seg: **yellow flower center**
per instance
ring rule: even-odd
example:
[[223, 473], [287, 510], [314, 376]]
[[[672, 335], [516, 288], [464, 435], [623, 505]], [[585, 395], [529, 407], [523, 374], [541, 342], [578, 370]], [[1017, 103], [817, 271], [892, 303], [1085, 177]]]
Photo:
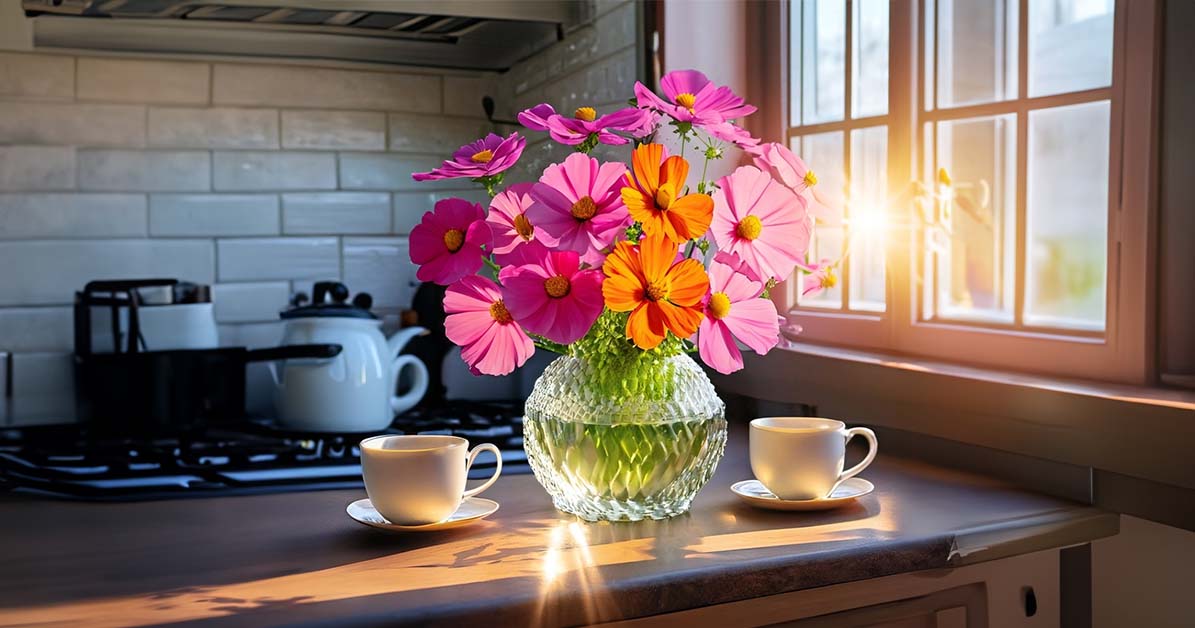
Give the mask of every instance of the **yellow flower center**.
[[650, 301], [656, 301], [667, 300], [669, 296], [669, 291], [667, 286], [654, 283], [650, 283], [646, 286], [644, 297]]
[[827, 289], [835, 287], [837, 283], [837, 279], [832, 268], [827, 270], [823, 277], [821, 279], [820, 283], [822, 287]]
[[817, 184], [818, 180], [815, 174], [812, 170], [808, 170], [803, 180], [807, 187], [811, 187]]
[[657, 191], [655, 198], [655, 202], [658, 209], [662, 210], [666, 210], [670, 207], [671, 203], [674, 199], [672, 189], [668, 186], [661, 186]]
[[503, 325], [513, 322], [513, 318], [510, 314], [502, 300], [498, 300], [490, 305], [490, 313], [493, 320]]
[[596, 118], [596, 110], [591, 107], [580, 107], [575, 110], [574, 114], [574, 118], [588, 122], [593, 122]]
[[544, 284], [546, 293], [552, 298], [561, 298], [568, 295], [571, 289], [570, 281], [563, 276], [557, 275], [546, 280]]
[[691, 93], [680, 93], [675, 98], [675, 103], [680, 106], [690, 110], [691, 113], [695, 103], [695, 95]]
[[721, 292], [717, 292], [712, 295], [708, 304], [708, 313], [714, 319], [721, 319], [726, 317], [730, 311], [731, 307], [731, 303], [727, 295]]
[[736, 232], [739, 237], [746, 240], [754, 240], [758, 238], [762, 230], [762, 223], [755, 215], [749, 215], [739, 222], [736, 228]]
[[584, 196], [571, 205], [571, 215], [578, 220], [587, 220], [593, 217], [597, 212], [597, 208], [596, 204], [592, 198], [588, 196]]
[[443, 243], [448, 250], [453, 253], [457, 252], [464, 244], [464, 234], [462, 231], [455, 229], [448, 229], [443, 236]]
[[476, 163], [487, 163], [491, 161], [493, 157], [493, 152], [488, 149], [476, 153], [471, 156], [471, 160]]
[[531, 222], [526, 218], [525, 214], [519, 214], [514, 218], [513, 223], [516, 233], [526, 241], [530, 241], [532, 238], [534, 228]]

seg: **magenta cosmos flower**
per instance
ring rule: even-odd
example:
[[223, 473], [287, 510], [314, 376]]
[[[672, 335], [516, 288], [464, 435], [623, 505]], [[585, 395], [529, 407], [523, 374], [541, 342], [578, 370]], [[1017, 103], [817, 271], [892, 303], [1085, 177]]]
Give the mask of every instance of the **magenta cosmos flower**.
[[423, 181], [454, 178], [477, 178], [493, 176], [505, 171], [515, 164], [525, 148], [526, 140], [515, 132], [505, 139], [491, 132], [486, 137], [461, 147], [453, 155], [451, 160], [444, 161], [440, 167], [428, 172], [411, 174], [414, 181]]
[[592, 266], [598, 266], [605, 257], [605, 252], [630, 224], [631, 220], [621, 196], [622, 179], [627, 169], [622, 163], [602, 163], [581, 153], [572, 153], [563, 163], [550, 165], [530, 191], [534, 203], [524, 212], [530, 221], [547, 236], [545, 240], [554, 242], [557, 248], [578, 252], [582, 261]]
[[580, 270], [580, 256], [574, 251], [550, 251], [541, 247], [528, 247], [529, 251], [539, 251], [538, 259], [528, 260], [526, 264], [506, 267], [500, 273], [503, 299], [511, 314], [530, 332], [562, 344], [570, 344], [584, 336], [601, 313], [604, 305], [602, 290], [603, 274], [599, 269]]
[[442, 285], [449, 285], [467, 276], [477, 273], [483, 264], [484, 248], [491, 244], [491, 231], [485, 220], [485, 212], [480, 205], [458, 198], [449, 198], [436, 202], [433, 211], [425, 213], [420, 223], [413, 228], [409, 236], [409, 252], [411, 261], [419, 266], [416, 277], [422, 281], [430, 281]]
[[462, 358], [476, 374], [505, 375], [524, 364], [534, 351], [533, 342], [515, 321], [503, 301], [498, 287], [492, 280], [476, 275], [470, 275], [449, 287], [444, 297], [446, 337], [462, 349]]
[[787, 147], [778, 143], [761, 144], [755, 150], [749, 150], [757, 167], [768, 172], [777, 180], [803, 198], [809, 213], [824, 220], [833, 218], [828, 208], [816, 198], [813, 189], [817, 182], [817, 178], [813, 171], [807, 167], [804, 161]]
[[681, 122], [689, 122], [702, 127], [712, 126], [751, 114], [756, 111], [756, 107], [748, 105], [727, 86], [716, 86], [701, 72], [694, 70], [668, 72], [659, 83], [665, 96], [663, 100], [641, 83], [636, 83], [635, 90], [638, 106], [651, 108], [666, 114]]
[[515, 263], [517, 251], [533, 242], [539, 241], [549, 246], [555, 246], [555, 242], [534, 225], [525, 213], [533, 202], [530, 193], [533, 183], [526, 182], [511, 185], [503, 192], [494, 197], [490, 205], [490, 211], [486, 220], [491, 230], [493, 238], [492, 252], [496, 263], [503, 265]]
[[635, 132], [641, 130], [648, 112], [637, 108], [625, 108], [599, 117], [593, 107], [578, 107], [571, 118], [557, 113], [550, 105], [545, 103], [518, 113], [518, 120], [527, 128], [538, 131], [548, 131], [555, 141], [568, 145], [580, 145], [594, 135], [601, 144], [618, 145], [626, 144], [629, 139], [612, 131]]
[[779, 318], [775, 305], [768, 299], [760, 298], [765, 286], [734, 270], [732, 266], [715, 259], [709, 266], [710, 291], [705, 301], [704, 310], [705, 316], [700, 325], [697, 342], [700, 356], [705, 363], [720, 373], [728, 374], [743, 368], [742, 355], [735, 341], [740, 341], [759, 354], [765, 354], [779, 342]]
[[743, 166], [719, 180], [720, 188], [714, 191], [714, 214], [710, 230], [719, 250], [735, 254], [760, 277], [782, 280], [790, 274], [798, 262], [803, 259], [811, 237], [811, 227], [803, 200], [796, 193], [772, 179], [770, 175], [753, 166]]

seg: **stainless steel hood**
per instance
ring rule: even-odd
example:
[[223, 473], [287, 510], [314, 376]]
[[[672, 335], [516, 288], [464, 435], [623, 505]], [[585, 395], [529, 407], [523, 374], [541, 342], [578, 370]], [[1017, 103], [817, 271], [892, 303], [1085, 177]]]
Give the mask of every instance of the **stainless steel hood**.
[[21, 0], [26, 15], [33, 18], [34, 45], [38, 48], [88, 49], [106, 51], [338, 60], [499, 71], [553, 44], [566, 33], [591, 20], [595, 10], [591, 0]]

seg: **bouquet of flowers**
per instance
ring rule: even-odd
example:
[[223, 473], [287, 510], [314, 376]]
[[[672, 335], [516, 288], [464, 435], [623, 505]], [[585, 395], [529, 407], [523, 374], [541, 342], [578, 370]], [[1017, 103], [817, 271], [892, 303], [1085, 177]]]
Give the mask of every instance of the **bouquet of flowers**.
[[[577, 351], [696, 352], [707, 365], [724, 374], [743, 368], [739, 343], [762, 355], [778, 344], [781, 320], [768, 292], [800, 265], [808, 271], [807, 293], [833, 282], [829, 263], [805, 264], [813, 223], [815, 175], [783, 144], [763, 144], [735, 123], [756, 110], [726, 86], [717, 86], [699, 71], [672, 71], [661, 80], [662, 97], [638, 82], [632, 106], [600, 116], [590, 107], [578, 108], [568, 117], [544, 103], [518, 114], [519, 123], [577, 151], [544, 169], [538, 181], [503, 185], [504, 174], [519, 160], [527, 141], [516, 132], [505, 138], [493, 134], [462, 147], [438, 169], [413, 175], [416, 181], [462, 177], [484, 185], [492, 199], [488, 208], [459, 198], [441, 199], [410, 233], [410, 255], [419, 279], [445, 285], [446, 336], [462, 348], [462, 358], [476, 374], [506, 375], [526, 362], [537, 347], [560, 353]], [[755, 161], [716, 181], [705, 179], [710, 161], [721, 158], [727, 142], [745, 150]], [[629, 163], [600, 161], [589, 154], [600, 145], [632, 147]], [[680, 150], [674, 155], [653, 139], [667, 125], [679, 137]], [[691, 143], [704, 160], [700, 177], [693, 183], [686, 150]]]

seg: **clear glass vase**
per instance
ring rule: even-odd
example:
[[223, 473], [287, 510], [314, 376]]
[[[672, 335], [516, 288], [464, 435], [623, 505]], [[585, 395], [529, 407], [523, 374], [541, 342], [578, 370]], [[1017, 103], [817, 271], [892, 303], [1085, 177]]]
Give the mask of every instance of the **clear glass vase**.
[[694, 495], [709, 481], [724, 451], [727, 430], [723, 404], [703, 370], [685, 353], [627, 351], [620, 345], [609, 355], [590, 349], [556, 359], [538, 379], [526, 404], [524, 429], [525, 447], [534, 475], [551, 496], [556, 507], [587, 520], [620, 520], [663, 519], [687, 512]]

